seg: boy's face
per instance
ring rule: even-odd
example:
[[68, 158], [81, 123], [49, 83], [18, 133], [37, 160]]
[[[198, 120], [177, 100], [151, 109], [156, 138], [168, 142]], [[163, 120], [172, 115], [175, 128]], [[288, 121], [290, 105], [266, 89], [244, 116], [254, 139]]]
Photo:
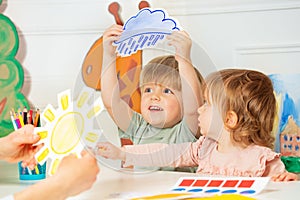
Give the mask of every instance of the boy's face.
[[147, 83], [141, 87], [141, 91], [142, 95], [141, 100], [141, 112], [143, 117], [147, 122], [156, 127], [163, 128], [171, 127], [178, 123], [182, 118], [182, 105], [181, 92], [177, 90], [170, 88], [164, 86], [159, 84], [153, 83]]

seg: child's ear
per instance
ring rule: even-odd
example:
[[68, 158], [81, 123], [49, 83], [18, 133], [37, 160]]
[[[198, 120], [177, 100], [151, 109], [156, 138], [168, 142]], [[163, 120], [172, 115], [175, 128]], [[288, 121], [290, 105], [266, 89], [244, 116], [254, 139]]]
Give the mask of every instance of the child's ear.
[[226, 119], [225, 123], [227, 127], [232, 128], [234, 128], [236, 125], [238, 121], [238, 117], [236, 113], [233, 111], [228, 111], [226, 115]]

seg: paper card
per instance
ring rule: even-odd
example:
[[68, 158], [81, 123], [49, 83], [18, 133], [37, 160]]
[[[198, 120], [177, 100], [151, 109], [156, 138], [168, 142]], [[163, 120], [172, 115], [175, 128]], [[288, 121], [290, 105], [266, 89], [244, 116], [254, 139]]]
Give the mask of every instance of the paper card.
[[118, 54], [122, 57], [128, 56], [140, 50], [147, 48], [152, 48], [156, 46], [164, 40], [166, 35], [171, 34], [175, 30], [181, 30], [180, 26], [176, 19], [169, 17], [166, 11], [162, 9], [153, 10], [149, 8], [145, 8], [140, 10], [138, 14], [130, 18], [125, 24], [123, 28], [123, 32], [119, 40], [115, 41], [113, 45], [117, 46], [116, 50]]
[[262, 191], [266, 186], [270, 179], [269, 177], [181, 177], [170, 191], [182, 193], [185, 192], [201, 195], [203, 194], [206, 195], [210, 195], [231, 194], [236, 194], [250, 196], [255, 195]]
[[52, 105], [48, 104], [41, 115], [41, 119], [46, 122], [43, 127], [39, 127], [34, 130], [35, 134], [40, 135], [41, 139], [39, 143], [44, 143], [44, 146], [39, 150], [35, 156], [39, 164], [44, 164], [49, 159], [51, 159], [50, 166], [48, 172], [49, 176], [54, 174], [62, 158], [72, 153], [76, 154], [79, 158], [81, 152], [85, 147], [94, 148], [101, 134], [101, 130], [93, 130], [93, 119], [102, 112], [104, 108], [101, 98], [94, 99], [92, 104], [88, 104], [88, 102], [95, 90], [87, 89], [82, 90], [77, 100], [76, 99], [73, 103], [70, 89], [58, 94], [58, 104], [59, 106], [56, 110]]
[[214, 199], [218, 200], [222, 199], [241, 200], [254, 200], [252, 196], [257, 194], [263, 190], [269, 182], [270, 178], [268, 177], [208, 177], [200, 176], [198, 177], [183, 177], [179, 178], [175, 185], [168, 191], [161, 193], [156, 193], [149, 191], [146, 193], [119, 193], [115, 197], [125, 199], [135, 200], [156, 199], [194, 199]]

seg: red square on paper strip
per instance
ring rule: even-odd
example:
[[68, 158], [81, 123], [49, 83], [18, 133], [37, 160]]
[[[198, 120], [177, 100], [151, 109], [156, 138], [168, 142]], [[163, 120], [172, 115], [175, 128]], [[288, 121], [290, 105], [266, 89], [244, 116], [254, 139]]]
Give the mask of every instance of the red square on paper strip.
[[206, 186], [209, 187], [216, 187], [220, 186], [223, 182], [223, 180], [211, 180], [211, 182]]
[[224, 183], [223, 187], [235, 187], [239, 181], [240, 180], [228, 180]]
[[195, 187], [203, 187], [207, 184], [209, 180], [196, 180], [194, 184], [192, 185]]
[[191, 186], [192, 184], [195, 180], [193, 179], [186, 179], [182, 180], [182, 182], [178, 185], [181, 186]]
[[238, 187], [247, 188], [249, 188], [253, 185], [254, 181], [255, 180], [242, 180]]

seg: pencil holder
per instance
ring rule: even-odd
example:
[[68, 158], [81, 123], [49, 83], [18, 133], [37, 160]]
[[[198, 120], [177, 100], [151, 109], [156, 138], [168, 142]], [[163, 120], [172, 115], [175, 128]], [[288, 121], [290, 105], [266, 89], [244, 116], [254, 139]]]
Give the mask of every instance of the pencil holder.
[[46, 178], [46, 161], [43, 165], [37, 164], [35, 168], [36, 169], [31, 170], [27, 167], [22, 167], [21, 163], [20, 161], [18, 164], [19, 175], [19, 179], [21, 180], [28, 181], [32, 181], [41, 180]]

